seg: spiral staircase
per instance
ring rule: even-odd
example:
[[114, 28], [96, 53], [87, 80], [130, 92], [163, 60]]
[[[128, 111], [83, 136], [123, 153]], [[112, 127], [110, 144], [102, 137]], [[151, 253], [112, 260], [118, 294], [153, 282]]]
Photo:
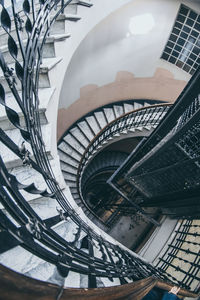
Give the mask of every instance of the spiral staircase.
[[[118, 130], [109, 135], [109, 139], [103, 139], [90, 156], [90, 159], [109, 145], [115, 143], [119, 140], [141, 136], [148, 136], [154, 127], [155, 129], [155, 124], [136, 124], [132, 124], [132, 126], [124, 127], [123, 120], [125, 118], [131, 113], [136, 110], [136, 111], [154, 104], [158, 104], [160, 101], [146, 100], [127, 100], [102, 107], [88, 114], [80, 119], [65, 132], [58, 143], [58, 151], [60, 159], [61, 167], [66, 184], [70, 187], [71, 192], [78, 205], [82, 208], [86, 215], [91, 219], [95, 220], [94, 215], [85, 205], [81, 199], [80, 195], [81, 191], [77, 187], [77, 178], [79, 171], [79, 166], [82, 162], [84, 156], [90, 147], [90, 144], [93, 144], [95, 139], [104, 131], [105, 131], [108, 125], [111, 126], [115, 124], [117, 120], [123, 122], [118, 126]], [[102, 226], [99, 222], [97, 226]]]
[[[146, 100], [127, 100], [101, 107], [78, 120], [61, 138], [58, 145], [59, 159], [52, 149], [51, 135], [53, 127], [50, 117], [56, 90], [54, 78], [56, 73], [62, 68], [62, 58], [57, 55], [58, 49], [71, 35], [65, 30], [81, 19], [80, 11], [92, 7], [92, 2], [79, 0], [69, 1], [26, 1], [13, 2], [8, 8], [1, 1], [1, 29], [0, 34], [1, 48], [0, 63], [1, 67], [0, 82], [0, 118], [1, 126], [0, 141], [1, 165], [0, 179], [1, 183], [0, 192], [1, 207], [0, 216], [0, 263], [1, 299], [31, 298], [30, 292], [34, 298], [49, 299], [95, 299], [140, 299], [155, 285], [166, 290], [175, 283], [182, 285], [181, 295], [191, 297], [197, 297], [198, 285], [198, 273], [189, 284], [181, 283], [181, 279], [170, 274], [169, 265], [156, 267], [112, 238], [99, 228], [106, 229], [103, 223], [97, 219], [94, 213], [84, 201], [80, 187], [89, 167], [93, 163], [91, 174], [96, 170], [95, 158], [110, 145], [123, 139], [149, 135], [162, 118], [156, 118], [156, 124], [140, 124], [123, 128], [121, 119], [146, 108], [153, 104], [158, 104], [158, 101]], [[118, 121], [118, 131], [95, 144], [102, 135], [113, 127]], [[186, 225], [184, 221], [172, 243], [176, 243]], [[192, 222], [187, 232], [191, 233], [191, 228], [199, 229], [198, 222]], [[198, 263], [194, 262], [195, 271], [191, 269], [191, 274], [198, 271]], [[165, 247], [165, 252], [160, 260], [167, 256], [168, 252]], [[175, 267], [170, 258], [170, 269]], [[143, 117], [149, 114], [145, 112]]]

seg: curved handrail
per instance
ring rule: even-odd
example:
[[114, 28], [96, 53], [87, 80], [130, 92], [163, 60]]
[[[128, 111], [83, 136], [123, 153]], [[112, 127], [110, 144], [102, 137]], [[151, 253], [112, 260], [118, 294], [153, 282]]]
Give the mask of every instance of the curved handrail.
[[[98, 299], [105, 300], [107, 299], [112, 300], [123, 297], [137, 297], [137, 299], [141, 299], [155, 286], [168, 291], [172, 288], [172, 284], [167, 284], [155, 278], [151, 277], [128, 284], [122, 286], [94, 289], [87, 289], [63, 288], [61, 289], [59, 285], [46, 283], [42, 281], [31, 279], [28, 278], [11, 270], [9, 270], [4, 267], [0, 265], [0, 286], [1, 296], [5, 300], [10, 300], [14, 298], [20, 298], [26, 300], [33, 300], [37, 298], [39, 293], [41, 300], [50, 299], [54, 299], [71, 300], [69, 299], [85, 300], [89, 299], [94, 300]], [[179, 295], [186, 297], [191, 297], [196, 298], [198, 295], [183, 289], [179, 290]], [[8, 293], [8, 288], [7, 281], [9, 278], [9, 289], [10, 293]], [[23, 287], [26, 286], [26, 289]]]

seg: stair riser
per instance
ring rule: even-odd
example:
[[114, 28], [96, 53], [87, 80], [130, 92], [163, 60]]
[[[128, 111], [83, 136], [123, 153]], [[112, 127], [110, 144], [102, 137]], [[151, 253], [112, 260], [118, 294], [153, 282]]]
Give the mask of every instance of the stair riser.
[[[0, 143], [0, 152], [5, 163], [8, 169], [9, 168], [13, 168], [17, 166], [22, 165], [21, 159], [17, 156], [4, 145], [5, 144]], [[42, 132], [44, 137], [44, 141], [46, 149], [46, 151], [49, 155], [51, 146], [51, 141], [49, 137], [51, 133], [51, 127], [47, 124], [46, 124], [42, 126]], [[15, 142], [15, 144], [19, 146], [19, 148], [24, 140], [20, 133], [18, 129], [12, 129], [14, 130], [7, 131], [8, 136]], [[32, 151], [30, 146], [27, 142], [25, 145], [25, 146], [27, 150], [31, 153], [32, 153]]]
[[[0, 117], [0, 126], [4, 131], [13, 129], [15, 128], [13, 124], [6, 118], [6, 116], [2, 117]], [[43, 125], [47, 123], [47, 119], [43, 110], [42, 112], [41, 110], [40, 115], [40, 119], [41, 125]], [[18, 113], [20, 120], [20, 124], [23, 128], [25, 125], [25, 121], [23, 116], [19, 114]]]
[[[55, 57], [55, 51], [54, 42], [50, 42], [52, 43], [48, 43], [44, 45], [43, 52], [42, 54], [43, 58], [48, 58]], [[6, 63], [10, 64], [15, 62], [15, 61], [11, 55], [10, 54], [8, 50], [9, 49], [7, 49], [2, 52], [2, 53], [6, 62]], [[22, 56], [20, 50], [18, 53], [18, 57], [17, 57], [20, 62], [22, 61]]]
[[[39, 79], [39, 88], [46, 88], [50, 87], [50, 83], [48, 73], [42, 73], [44, 74], [40, 74]], [[4, 88], [5, 92], [5, 93], [9, 93], [10, 91], [10, 89], [5, 78], [2, 75], [0, 78], [0, 82]], [[16, 81], [16, 85], [15, 85], [18, 91], [21, 91], [22, 90], [20, 81], [16, 77], [15, 75], [14, 77]]]

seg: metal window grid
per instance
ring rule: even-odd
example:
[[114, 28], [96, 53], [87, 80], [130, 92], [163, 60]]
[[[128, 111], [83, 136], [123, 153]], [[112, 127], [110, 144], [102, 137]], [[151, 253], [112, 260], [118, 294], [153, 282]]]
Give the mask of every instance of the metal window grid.
[[195, 71], [200, 63], [200, 15], [194, 11], [184, 5], [181, 5], [179, 11], [169, 38], [167, 43], [162, 54], [161, 58], [170, 62], [181, 68], [192, 75]]

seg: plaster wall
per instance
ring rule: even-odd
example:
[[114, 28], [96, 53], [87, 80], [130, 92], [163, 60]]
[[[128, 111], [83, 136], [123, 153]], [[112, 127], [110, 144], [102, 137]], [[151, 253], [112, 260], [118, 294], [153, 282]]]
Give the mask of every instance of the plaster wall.
[[166, 102], [174, 102], [186, 84], [186, 80], [175, 80], [172, 73], [162, 68], [158, 68], [153, 77], [145, 78], [137, 78], [132, 73], [125, 71], [117, 73], [115, 81], [102, 86], [92, 85], [88, 85], [80, 89], [80, 98], [76, 101], [66, 108], [59, 108], [58, 113], [57, 136], [58, 140], [67, 129], [77, 120], [82, 116], [93, 110], [106, 104], [122, 100], [131, 99], [147, 99], [158, 100]]
[[[79, 118], [93, 109], [112, 102], [124, 99], [154, 99], [173, 102], [182, 90], [189, 79], [190, 75], [172, 64], [160, 59], [163, 50], [169, 36], [181, 2], [197, 11], [200, 11], [200, 5], [199, 1], [161, 0], [134, 0], [127, 3], [111, 13], [100, 22], [90, 31], [77, 48], [69, 63], [65, 74], [59, 99], [58, 125], [57, 138], [59, 139], [66, 129]], [[146, 34], [141, 34], [135, 35], [130, 33], [129, 24], [132, 17], [150, 14], [154, 21], [153, 28]]]
[[[163, 50], [170, 33], [180, 5], [183, 2], [191, 7], [191, 1], [167, 0], [134, 0], [112, 13], [95, 27], [82, 42], [74, 54], [66, 72], [60, 98], [59, 108], [67, 107], [80, 97], [80, 88], [90, 84], [102, 86], [114, 81], [118, 71], [125, 71], [133, 73], [135, 77], [152, 77], [158, 67], [164, 68], [170, 71], [174, 75], [175, 79], [187, 80], [191, 77], [187, 73], [160, 59]], [[146, 15], [150, 15], [153, 19], [154, 24], [152, 29], [146, 34], [130, 34], [129, 25], [131, 19], [136, 16]]]
[[[74, 53], [82, 41], [90, 31], [113, 11], [117, 9], [123, 5], [130, 2], [132, 0], [100, 0], [92, 0], [90, 3], [94, 5], [90, 8], [82, 6], [78, 6], [78, 10], [77, 12], [81, 19], [77, 22], [66, 22], [65, 27], [65, 31], [70, 34], [70, 38], [56, 43], [55, 48], [56, 57], [60, 57], [60, 62], [52, 71], [50, 76], [50, 80], [51, 86], [56, 87], [55, 91], [48, 106], [47, 111], [47, 117], [49, 122], [51, 122], [52, 131], [51, 136], [51, 152], [53, 156], [57, 156], [57, 145], [56, 141], [57, 131], [57, 115], [58, 105], [60, 97], [60, 93], [63, 86], [65, 87], [66, 83], [64, 79], [66, 71]], [[68, 94], [68, 90], [64, 88], [64, 96]]]

